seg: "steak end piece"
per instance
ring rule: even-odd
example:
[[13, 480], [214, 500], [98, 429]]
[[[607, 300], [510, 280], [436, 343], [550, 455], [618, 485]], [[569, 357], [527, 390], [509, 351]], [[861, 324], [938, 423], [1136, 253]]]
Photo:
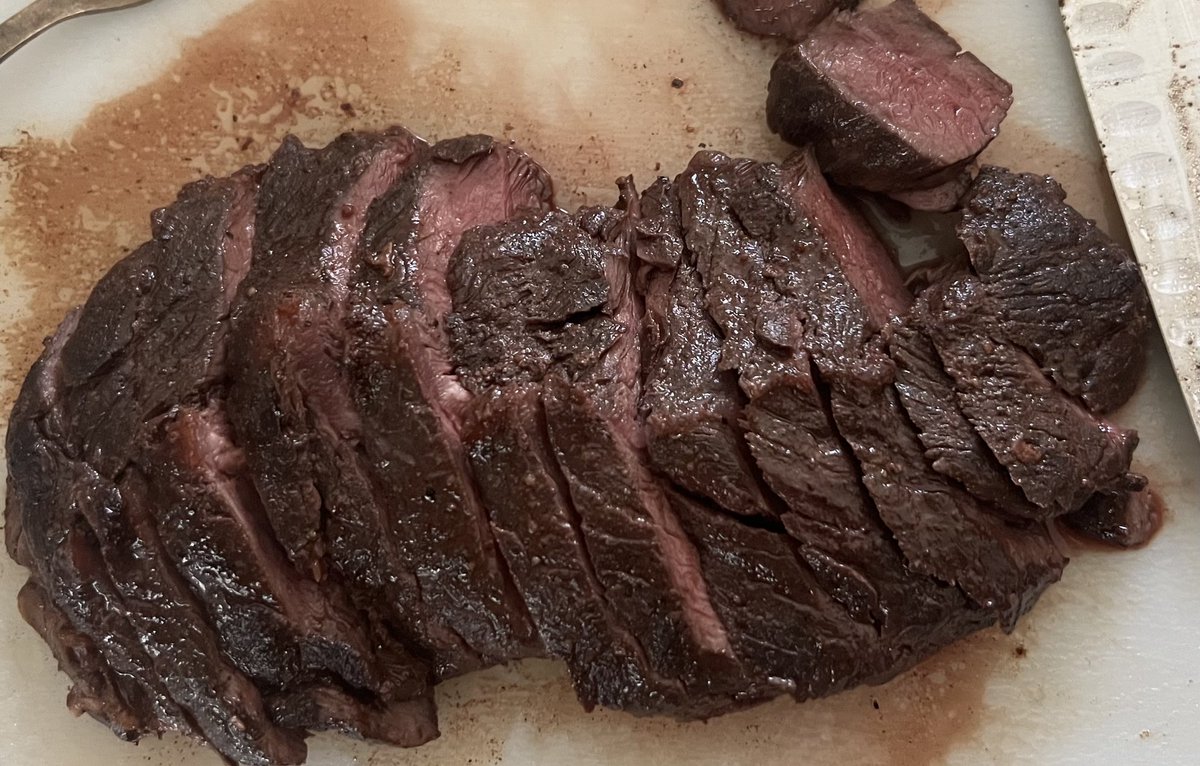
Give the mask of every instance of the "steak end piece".
[[[908, 193], [941, 187], [960, 178], [963, 171], [997, 134], [1012, 101], [1011, 87], [970, 53], [961, 52], [960, 46], [910, 0], [897, 0], [885, 8], [835, 14], [777, 60], [772, 71], [767, 108], [769, 127], [793, 145], [813, 145], [822, 168], [840, 183], [882, 193]], [[925, 208], [952, 205], [955, 195], [945, 190], [915, 198]]]
[[1120, 548], [1138, 548], [1149, 542], [1161, 527], [1163, 520], [1163, 509], [1156, 495], [1149, 488], [1138, 491], [1111, 493], [1098, 493], [1080, 510], [1064, 517], [1063, 520], [1068, 527], [1085, 536], [1097, 541]]
[[853, 8], [860, 0], [718, 0], [723, 12], [740, 29], [758, 35], [782, 37], [795, 41], [803, 39], [813, 28], [837, 9]]

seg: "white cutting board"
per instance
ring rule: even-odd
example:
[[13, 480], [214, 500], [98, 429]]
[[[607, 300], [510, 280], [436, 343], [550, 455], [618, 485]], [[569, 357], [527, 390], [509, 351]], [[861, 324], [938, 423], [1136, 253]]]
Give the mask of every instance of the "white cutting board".
[[[167, 200], [171, 188], [202, 170], [229, 167], [242, 144], [252, 160], [288, 128], [311, 140], [326, 140], [342, 127], [401, 122], [429, 136], [481, 130], [516, 137], [556, 174], [562, 204], [609, 200], [611, 179], [629, 170], [648, 183], [659, 160], [665, 172], [676, 173], [699, 144], [774, 159], [785, 149], [766, 133], [762, 107], [772, 47], [739, 35], [720, 21], [708, 0], [565, 2], [554, 0], [380, 0], [340, 3], [273, 0], [243, 11], [245, 0], [158, 0], [140, 9], [71, 22], [38, 39], [0, 68], [0, 146], [35, 137], [74, 139], [68, 148], [25, 143], [0, 161], [0, 367], [8, 366], [0, 392], [5, 409], [34, 345], [116, 256], [145, 236], [148, 209]], [[1140, 462], [1171, 509], [1164, 530], [1147, 550], [1129, 553], [1077, 552], [1066, 574], [1011, 637], [991, 632], [964, 642], [889, 685], [799, 706], [783, 701], [701, 725], [580, 712], [560, 671], [550, 662], [529, 663], [452, 682], [439, 691], [443, 739], [411, 752], [324, 736], [311, 740], [314, 766], [357, 764], [758, 764], [1200, 764], [1200, 515], [1197, 506], [1200, 451], [1159, 339], [1152, 341], [1150, 378], [1120, 420], [1142, 430]], [[1119, 235], [1122, 231], [1054, 2], [1047, 0], [946, 0], [922, 4], [1016, 87], [1016, 105], [989, 160], [1058, 175], [1077, 206]], [[213, 754], [176, 738], [127, 746], [89, 719], [73, 719], [62, 706], [67, 682], [14, 606], [23, 571], [0, 556], [0, 763], [10, 766], [109, 764], [216, 765]], [[129, 92], [129, 96], [82, 123], [95, 105]], [[13, 12], [23, 0], [0, 0], [0, 15]]]

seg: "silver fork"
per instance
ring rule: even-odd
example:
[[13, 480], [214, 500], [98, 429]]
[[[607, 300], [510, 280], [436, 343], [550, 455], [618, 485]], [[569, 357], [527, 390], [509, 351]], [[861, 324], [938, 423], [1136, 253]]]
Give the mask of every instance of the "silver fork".
[[31, 4], [0, 24], [0, 63], [31, 39], [57, 23], [81, 15], [130, 7], [148, 2], [148, 0], [35, 0]]

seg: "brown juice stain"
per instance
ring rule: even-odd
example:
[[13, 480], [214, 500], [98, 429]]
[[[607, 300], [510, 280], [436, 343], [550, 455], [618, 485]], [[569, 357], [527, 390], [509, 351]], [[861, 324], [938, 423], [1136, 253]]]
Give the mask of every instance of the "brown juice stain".
[[[788, 151], [766, 129], [762, 95], [778, 44], [741, 35], [719, 18], [712, 3], [699, 2], [680, 19], [678, 5], [645, 4], [640, 17], [609, 18], [601, 5], [514, 1], [507, 11], [524, 14], [556, 44], [531, 52], [519, 34], [496, 35], [494, 21], [437, 14], [415, 2], [336, 2], [261, 0], [187, 45], [162, 77], [96, 109], [67, 143], [27, 137], [0, 156], [11, 178], [12, 204], [0, 223], [8, 253], [4, 283], [25, 282], [30, 290], [29, 311], [2, 332], [11, 366], [0, 389], [2, 416], [47, 334], [108, 268], [149, 236], [148, 211], [171, 201], [181, 184], [207, 174], [226, 174], [244, 164], [263, 161], [287, 132], [317, 146], [345, 130], [403, 124], [430, 139], [479, 131], [515, 139], [559, 180], [559, 203], [568, 207], [611, 201], [613, 179], [631, 171], [645, 184], [659, 172], [676, 174], [698, 148], [709, 147], [762, 159], [781, 159]], [[495, 763], [519, 740], [554, 763], [588, 751], [621, 763], [653, 763], [666, 751], [682, 763], [731, 763], [752, 754], [756, 764], [791, 764], [803, 753], [809, 763], [934, 764], [974, 740], [987, 718], [984, 695], [989, 679], [1018, 662], [1030, 639], [987, 632], [958, 643], [883, 687], [857, 690], [803, 706], [781, 701], [699, 725], [580, 710], [560, 666], [540, 661], [487, 671], [439, 687], [443, 739], [409, 752], [326, 736], [313, 738], [313, 760], [375, 764]], [[195, 762], [208, 756], [182, 740], [145, 743], [146, 754]], [[1054, 146], [1039, 139], [1023, 167], [1055, 172]], [[1031, 137], [1006, 124], [1010, 155], [1020, 158]], [[579, 33], [580, 12], [599, 32]], [[1063, 154], [1064, 165], [1077, 169], [1080, 159]]]
[[[699, 147], [778, 160], [787, 149], [766, 130], [763, 95], [777, 44], [741, 35], [720, 17], [712, 2], [685, 8], [655, 4], [614, 16], [599, 5], [515, 0], [501, 7], [476, 0], [468, 12], [439, 15], [435, 4], [405, 0], [350, 2], [260, 0], [184, 46], [180, 58], [158, 79], [94, 110], [67, 143], [28, 137], [0, 155], [10, 177], [12, 204], [0, 224], [9, 254], [5, 283], [24, 279], [32, 291], [29, 313], [2, 333], [10, 363], [0, 395], [0, 408], [7, 413], [19, 382], [41, 348], [41, 342], [71, 306], [79, 303], [106, 269], [149, 236], [148, 211], [171, 201], [181, 184], [207, 174], [224, 175], [247, 163], [261, 162], [288, 132], [315, 146], [326, 143], [341, 131], [401, 124], [430, 139], [482, 132], [516, 140], [559, 180], [558, 203], [569, 208], [614, 200], [614, 179], [630, 171], [646, 185], [660, 172], [677, 174]], [[497, 12], [518, 19], [497, 35]]]

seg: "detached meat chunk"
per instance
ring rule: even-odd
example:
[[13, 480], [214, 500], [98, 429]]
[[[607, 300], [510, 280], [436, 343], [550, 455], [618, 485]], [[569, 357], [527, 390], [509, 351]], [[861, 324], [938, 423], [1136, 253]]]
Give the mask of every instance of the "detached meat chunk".
[[741, 29], [754, 34], [784, 37], [794, 41], [800, 40], [837, 8], [850, 8], [858, 4], [858, 0], [718, 0], [725, 14]]
[[1029, 500], [1055, 516], [1080, 509], [1097, 491], [1115, 493], [1142, 488], [1145, 478], [1129, 472], [1132, 453], [1137, 443], [1137, 434], [1095, 417], [1056, 388], [1029, 356], [1010, 343], [1001, 333], [982, 284], [971, 277], [961, 277], [926, 292], [930, 314], [927, 326], [945, 368], [954, 380], [959, 402], [965, 415]]
[[1080, 510], [1065, 517], [1064, 521], [1070, 527], [1087, 536], [1104, 543], [1123, 548], [1133, 548], [1147, 544], [1162, 524], [1162, 511], [1150, 489], [1111, 494], [1099, 493]]
[[1125, 402], [1137, 386], [1144, 368], [1147, 331], [1151, 324], [1149, 301], [1138, 266], [1130, 252], [1065, 203], [1065, 191], [1050, 177], [1016, 173], [992, 166], [985, 167], [969, 190], [959, 231], [974, 268], [994, 304], [1000, 329], [1014, 342], [1023, 347], [1066, 393], [1080, 397], [1093, 411], [1109, 412]]
[[[772, 72], [767, 110], [770, 128], [795, 145], [812, 144], [821, 167], [840, 183], [882, 193], [909, 193], [957, 183], [964, 170], [996, 135], [1011, 103], [1011, 87], [970, 53], [962, 53], [958, 44], [910, 0], [897, 0], [885, 8], [835, 14], [777, 61]], [[943, 189], [940, 193], [906, 197], [911, 202], [945, 209], [957, 196]]]

